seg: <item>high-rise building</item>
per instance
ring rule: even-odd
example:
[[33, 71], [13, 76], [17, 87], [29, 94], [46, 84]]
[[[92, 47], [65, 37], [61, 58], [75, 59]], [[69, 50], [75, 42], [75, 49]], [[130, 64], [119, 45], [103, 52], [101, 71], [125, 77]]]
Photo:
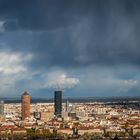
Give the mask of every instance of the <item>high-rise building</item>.
[[65, 111], [68, 112], [75, 112], [75, 108], [74, 105], [67, 100], [66, 102]]
[[65, 111], [68, 112], [69, 112], [69, 101], [67, 100], [66, 102]]
[[22, 111], [21, 109], [22, 120], [23, 120], [28, 117], [30, 117], [30, 95], [26, 92], [24, 92], [21, 97], [22, 103]]
[[0, 102], [0, 116], [3, 116], [4, 114], [4, 101], [2, 99]]
[[62, 91], [55, 91], [54, 94], [54, 104], [55, 112], [54, 113], [56, 117], [61, 117], [62, 107]]

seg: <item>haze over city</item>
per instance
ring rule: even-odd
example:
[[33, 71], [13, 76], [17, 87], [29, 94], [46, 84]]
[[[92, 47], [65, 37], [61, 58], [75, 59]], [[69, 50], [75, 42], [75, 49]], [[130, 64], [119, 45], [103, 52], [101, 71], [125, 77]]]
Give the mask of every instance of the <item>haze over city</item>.
[[62, 0], [0, 0], [0, 80], [0, 97], [20, 97], [22, 93], [26, 90], [30, 93], [31, 97], [40, 97], [42, 98], [53, 97], [54, 88], [63, 88], [63, 97], [98, 97], [127, 96], [140, 96], [140, 38], [139, 40], [140, 33], [140, 0], [68, 0], [70, 1]]

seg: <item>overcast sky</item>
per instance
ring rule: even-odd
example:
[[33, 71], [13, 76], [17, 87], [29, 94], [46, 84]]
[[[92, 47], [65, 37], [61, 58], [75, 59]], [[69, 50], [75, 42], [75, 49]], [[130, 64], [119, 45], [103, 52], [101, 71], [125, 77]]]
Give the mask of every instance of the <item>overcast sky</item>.
[[81, 97], [94, 96], [98, 97], [121, 96], [140, 96], [140, 0], [0, 0], [0, 97], [16, 97], [21, 95], [25, 90], [29, 92], [32, 97], [53, 97], [53, 90], [58, 89], [63, 89], [65, 97]]

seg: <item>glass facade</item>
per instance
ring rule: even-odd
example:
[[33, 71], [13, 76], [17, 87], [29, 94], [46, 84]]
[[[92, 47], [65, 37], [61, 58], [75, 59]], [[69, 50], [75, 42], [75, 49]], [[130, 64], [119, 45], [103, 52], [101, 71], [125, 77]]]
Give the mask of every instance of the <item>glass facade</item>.
[[54, 101], [55, 113], [56, 118], [57, 117], [61, 117], [62, 107], [62, 91], [55, 91], [54, 94]]

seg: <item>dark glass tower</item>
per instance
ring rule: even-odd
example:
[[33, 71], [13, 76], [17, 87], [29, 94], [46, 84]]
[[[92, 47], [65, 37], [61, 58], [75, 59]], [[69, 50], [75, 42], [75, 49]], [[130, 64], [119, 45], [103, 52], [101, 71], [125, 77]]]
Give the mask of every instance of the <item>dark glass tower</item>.
[[62, 91], [55, 91], [54, 94], [54, 104], [55, 112], [54, 113], [56, 117], [61, 117], [62, 105]]

